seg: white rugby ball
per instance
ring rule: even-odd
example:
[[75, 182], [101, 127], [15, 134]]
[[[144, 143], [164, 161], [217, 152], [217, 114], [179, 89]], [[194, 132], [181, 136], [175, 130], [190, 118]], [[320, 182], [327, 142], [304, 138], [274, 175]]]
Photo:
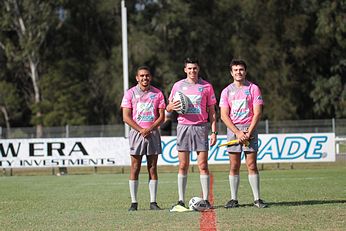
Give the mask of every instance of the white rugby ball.
[[174, 96], [173, 98], [173, 102], [178, 101], [180, 101], [180, 108], [176, 110], [179, 114], [183, 114], [187, 113], [189, 105], [189, 99], [186, 95], [179, 91], [177, 91]]
[[204, 211], [208, 209], [207, 206], [206, 201], [199, 197], [192, 197], [189, 202], [189, 207], [191, 210], [198, 211]]

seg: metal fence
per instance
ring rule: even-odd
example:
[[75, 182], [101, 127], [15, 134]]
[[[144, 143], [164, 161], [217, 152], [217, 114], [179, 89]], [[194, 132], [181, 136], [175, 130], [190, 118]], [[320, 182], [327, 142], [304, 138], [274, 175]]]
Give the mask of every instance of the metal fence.
[[[346, 119], [325, 119], [323, 120], [296, 120], [274, 121], [265, 120], [259, 123], [258, 128], [260, 134], [287, 133], [318, 133], [331, 132], [335, 133], [336, 161], [340, 163], [346, 163]], [[51, 127], [44, 127], [43, 132], [43, 138], [95, 137], [125, 137], [125, 128], [124, 124], [116, 124], [114, 125], [77, 126]], [[36, 127], [20, 127], [8, 129], [0, 127], [0, 139], [36, 138]], [[219, 134], [225, 135], [227, 130], [224, 124], [220, 121], [217, 123]], [[170, 135], [176, 135], [176, 123], [172, 123], [170, 130]], [[66, 168], [59, 168], [57, 171], [68, 173]], [[55, 169], [52, 167], [52, 174], [55, 175]], [[7, 174], [4, 168], [2, 175], [6, 175]], [[12, 168], [9, 175], [12, 175]], [[97, 168], [95, 166], [95, 173]], [[292, 169], [293, 164], [291, 164]]]
[[[346, 137], [346, 119], [325, 119], [321, 120], [296, 120], [274, 121], [265, 120], [259, 123], [258, 128], [260, 134], [287, 133], [316, 133], [331, 132], [335, 133], [336, 137]], [[73, 126], [67, 125], [63, 127], [44, 127], [43, 132], [43, 138], [52, 138], [75, 137], [125, 137], [125, 128], [124, 124], [116, 124], [114, 125], [105, 125], [83, 126]], [[27, 138], [36, 138], [36, 131], [35, 127], [20, 127], [8, 129], [0, 127], [0, 138], [4, 139]], [[226, 134], [226, 127], [220, 120], [217, 125], [218, 127], [219, 134]], [[172, 135], [176, 135], [176, 123], [172, 123], [170, 134]]]

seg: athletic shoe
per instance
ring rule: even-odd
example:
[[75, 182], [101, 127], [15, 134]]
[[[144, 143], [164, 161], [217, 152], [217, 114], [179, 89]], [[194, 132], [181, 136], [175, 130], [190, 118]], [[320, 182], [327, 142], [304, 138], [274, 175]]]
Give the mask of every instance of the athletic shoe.
[[213, 209], [213, 207], [208, 200], [205, 200], [206, 204], [206, 208], [209, 209]]
[[264, 200], [259, 199], [255, 201], [254, 202], [254, 206], [258, 208], [265, 208], [269, 206], [263, 201]]
[[229, 201], [228, 201], [224, 207], [228, 209], [229, 208], [234, 208], [239, 207], [239, 205], [238, 200], [233, 200], [233, 199]]
[[186, 207], [185, 204], [182, 200], [179, 200], [176, 205], [180, 205], [181, 206]]
[[138, 207], [138, 203], [131, 203], [131, 207], [127, 210], [130, 211], [137, 211]]
[[151, 202], [150, 205], [150, 210], [162, 210], [157, 204], [157, 202]]

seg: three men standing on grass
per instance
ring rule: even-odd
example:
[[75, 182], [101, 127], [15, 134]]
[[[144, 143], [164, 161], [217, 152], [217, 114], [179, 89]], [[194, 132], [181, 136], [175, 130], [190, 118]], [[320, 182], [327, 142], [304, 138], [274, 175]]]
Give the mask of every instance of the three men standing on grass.
[[[176, 82], [173, 86], [167, 107], [162, 92], [158, 89], [150, 85], [152, 76], [148, 67], [141, 67], [137, 69], [136, 79], [138, 84], [127, 91], [124, 95], [121, 105], [123, 112], [123, 119], [131, 128], [129, 137], [131, 164], [129, 184], [132, 204], [128, 211], [134, 211], [138, 209], [137, 195], [138, 187], [138, 179], [143, 155], [147, 156], [147, 167], [149, 175], [150, 209], [155, 210], [161, 209], [156, 202], [157, 186], [158, 182], [157, 169], [158, 154], [162, 154], [161, 137], [158, 128], [163, 121], [165, 108], [168, 112], [179, 111], [180, 102], [172, 100], [178, 91], [188, 97], [190, 102], [187, 112], [178, 116], [177, 137], [177, 147], [179, 163], [178, 174], [178, 205], [185, 207], [185, 195], [191, 151], [197, 151], [197, 161], [200, 173], [200, 180], [203, 196], [208, 208], [213, 208], [208, 199], [209, 191], [208, 146], [216, 145], [217, 137], [215, 104], [217, 103], [212, 85], [199, 76], [200, 67], [197, 59], [187, 58], [184, 64], [185, 78]], [[239, 144], [226, 148], [229, 154], [230, 166], [229, 180], [231, 193], [231, 200], [226, 203], [225, 208], [234, 208], [239, 206], [238, 200], [239, 176], [241, 161], [241, 152], [245, 153], [249, 181], [254, 197], [254, 207], [263, 208], [268, 206], [260, 197], [260, 183], [257, 165], [258, 137], [257, 127], [262, 113], [263, 101], [259, 87], [246, 79], [246, 63], [242, 60], [231, 60], [230, 71], [233, 81], [222, 91], [219, 104], [221, 112], [221, 119], [227, 127], [227, 140], [239, 139]], [[210, 142], [208, 138], [211, 129]]]

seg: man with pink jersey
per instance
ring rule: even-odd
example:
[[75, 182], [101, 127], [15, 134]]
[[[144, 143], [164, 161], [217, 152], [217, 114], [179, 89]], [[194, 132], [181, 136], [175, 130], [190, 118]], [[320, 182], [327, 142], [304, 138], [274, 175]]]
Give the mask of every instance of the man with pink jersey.
[[158, 128], [164, 119], [164, 113], [166, 105], [163, 93], [158, 89], [150, 85], [152, 80], [152, 76], [148, 67], [143, 66], [137, 69], [136, 79], [138, 84], [125, 92], [121, 105], [123, 112], [123, 121], [131, 127], [129, 134], [129, 139], [131, 162], [129, 185], [132, 204], [128, 211], [136, 211], [138, 208], [137, 196], [138, 188], [138, 177], [140, 172], [143, 155], [146, 155], [147, 163], [147, 168], [149, 175], [150, 209], [153, 210], [162, 210], [157, 204], [156, 199], [158, 181], [157, 166], [158, 154], [162, 154], [161, 137]]
[[208, 136], [211, 125], [211, 130], [210, 145], [215, 145], [217, 132], [216, 129], [216, 117], [215, 108], [216, 100], [213, 88], [211, 84], [204, 80], [199, 75], [200, 66], [197, 59], [187, 58], [185, 61], [184, 70], [186, 77], [173, 85], [169, 98], [169, 103], [166, 108], [167, 112], [172, 112], [174, 110], [179, 111], [180, 105], [180, 101], [173, 101], [175, 94], [179, 91], [188, 97], [189, 102], [187, 112], [184, 114], [179, 114], [177, 120], [178, 120], [177, 131], [177, 146], [179, 163], [178, 178], [178, 191], [179, 199], [177, 204], [185, 207], [185, 194], [187, 182], [187, 177], [190, 160], [190, 151], [196, 151], [197, 153], [198, 164], [200, 175], [200, 180], [203, 194], [203, 198], [206, 202], [208, 208], [212, 208], [208, 200], [209, 190], [208, 150], [209, 150]]
[[[228, 146], [227, 150], [229, 154], [230, 164], [230, 169], [229, 178], [231, 193], [231, 200], [226, 203], [225, 208], [234, 208], [239, 206], [237, 196], [240, 179], [239, 178], [239, 172], [241, 164], [241, 152], [245, 153], [246, 164], [248, 171], [248, 178], [254, 197], [254, 206], [260, 208], [264, 208], [268, 206], [264, 201], [260, 199], [260, 191], [259, 174], [257, 166], [258, 136], [256, 127], [259, 122], [262, 113], [263, 101], [259, 87], [246, 79], [247, 64], [242, 60], [233, 59], [230, 64], [230, 73], [233, 78], [233, 83], [230, 84], [222, 91], [219, 104], [221, 113], [221, 118], [227, 127], [227, 139], [230, 140], [239, 139], [240, 145]], [[243, 145], [249, 140], [250, 145]]]

